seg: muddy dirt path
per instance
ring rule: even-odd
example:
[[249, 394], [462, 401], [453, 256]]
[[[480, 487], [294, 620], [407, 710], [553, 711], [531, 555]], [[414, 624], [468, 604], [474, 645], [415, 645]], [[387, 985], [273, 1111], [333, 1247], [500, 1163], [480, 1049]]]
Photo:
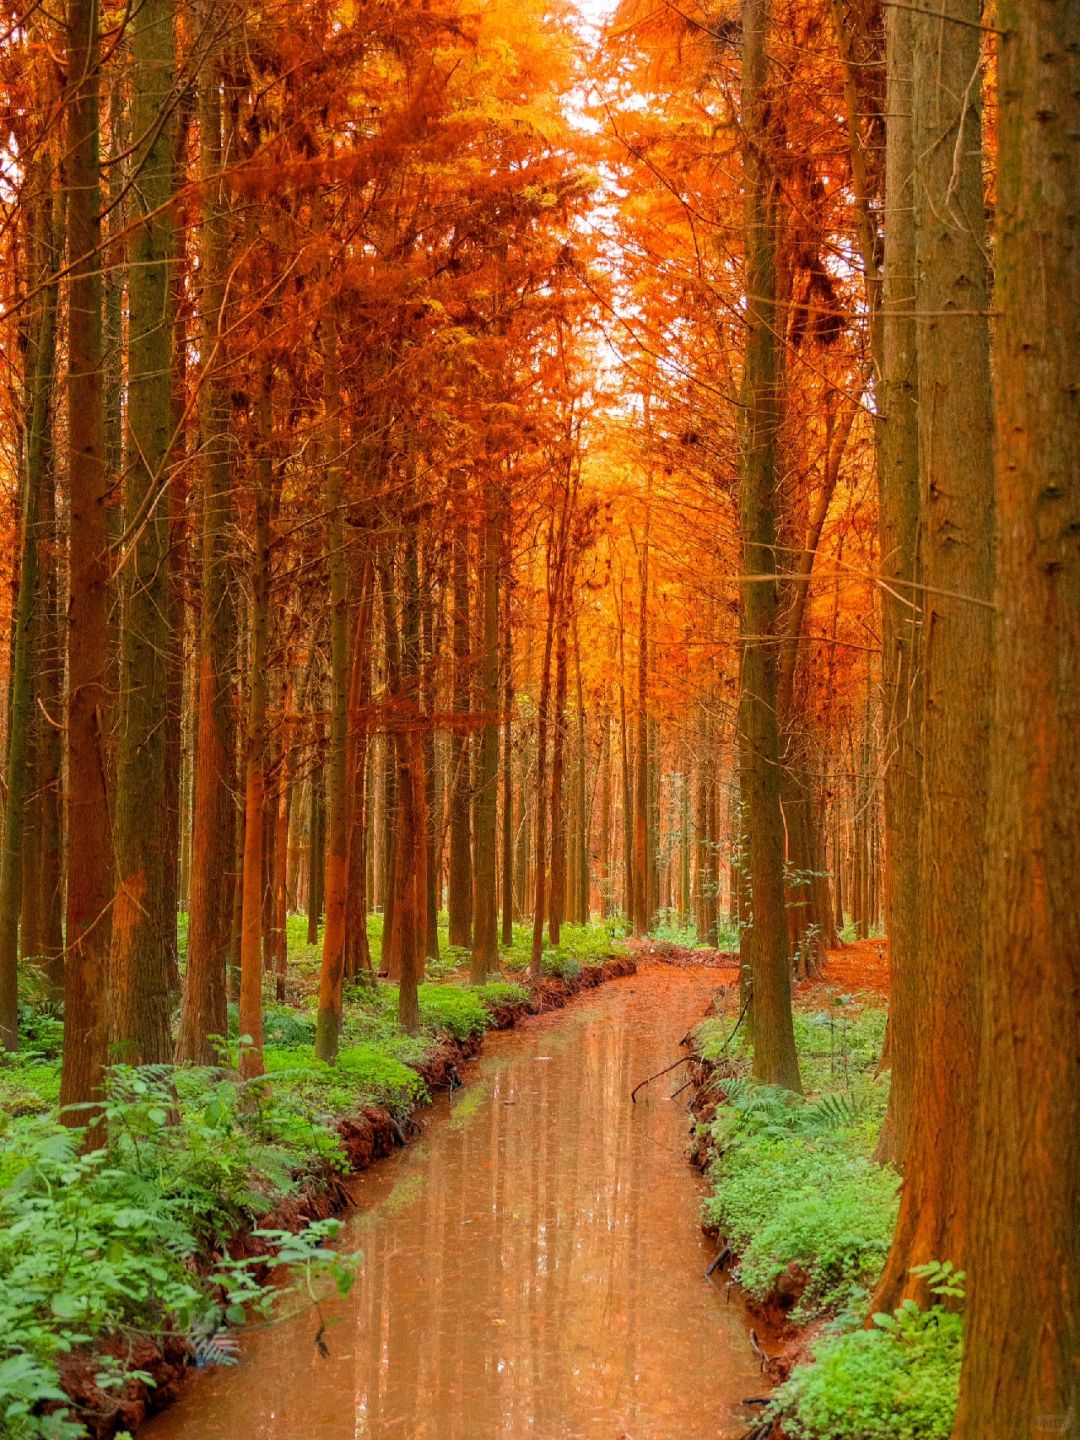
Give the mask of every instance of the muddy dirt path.
[[484, 1056], [467, 1070], [465, 1088], [435, 1109], [419, 1142], [352, 1182], [357, 1206], [341, 1237], [345, 1248], [362, 1248], [365, 1262], [351, 1296], [329, 1307], [328, 1359], [317, 1353], [311, 1316], [244, 1337], [241, 1364], [198, 1374], [176, 1406], [141, 1429], [138, 1440], [550, 1440], [718, 1440], [739, 1434], [749, 1419], [739, 1402], [763, 1387], [742, 1306], [702, 1277], [712, 1254], [696, 1223], [702, 1187], [683, 1157], [688, 1123], [682, 1100], [670, 1100], [682, 1072], [655, 1083], [630, 1106], [632, 1086], [678, 1055], [678, 1040], [701, 1014], [719, 978], [714, 972], [649, 964], [568, 1007], [486, 1041]]

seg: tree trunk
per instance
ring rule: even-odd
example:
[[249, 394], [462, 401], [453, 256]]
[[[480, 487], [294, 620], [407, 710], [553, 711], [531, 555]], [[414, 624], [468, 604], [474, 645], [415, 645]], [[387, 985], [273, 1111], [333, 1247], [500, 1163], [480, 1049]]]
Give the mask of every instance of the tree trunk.
[[351, 786], [347, 772], [348, 703], [349, 691], [348, 581], [345, 546], [343, 469], [341, 456], [340, 395], [337, 370], [338, 354], [336, 323], [330, 314], [323, 321], [324, 388], [324, 418], [327, 429], [326, 462], [326, 498], [330, 585], [331, 667], [330, 731], [326, 775], [328, 817], [324, 890], [326, 916], [323, 935], [315, 1049], [317, 1058], [331, 1063], [337, 1056], [343, 1005]]
[[499, 606], [498, 580], [501, 519], [493, 506], [485, 517], [482, 533], [482, 654], [479, 697], [482, 720], [477, 759], [477, 773], [474, 805], [475, 881], [473, 909], [474, 929], [471, 968], [472, 983], [481, 984], [498, 964], [497, 909], [497, 816], [499, 728], [499, 643], [498, 636]]
[[[32, 325], [32, 343], [27, 355], [29, 412], [22, 480], [21, 548], [11, 671], [3, 846], [0, 856], [0, 1040], [7, 1051], [18, 1049], [18, 973], [20, 896], [23, 874], [23, 826], [28, 776], [28, 748], [32, 732], [35, 677], [40, 685], [42, 647], [35, 656], [34, 637], [40, 638], [47, 619], [48, 592], [42, 580], [40, 528], [43, 490], [54, 485], [51, 461], [52, 392], [55, 375], [58, 255], [52, 215], [51, 167], [46, 167], [42, 179], [42, 196], [36, 213], [33, 241], [33, 279], [43, 287]], [[40, 862], [42, 834], [36, 837]], [[39, 762], [37, 782], [43, 781]]]
[[1003, 0], [995, 17], [1005, 32], [1000, 47], [1000, 121], [995, 358], [997, 415], [996, 514], [998, 528], [997, 625], [982, 938], [980, 1056], [974, 1099], [974, 1144], [970, 1156], [969, 1294], [955, 1440], [981, 1440], [993, 1434], [1029, 1440], [1067, 1431], [1080, 1413], [1080, 1050], [1080, 916], [1073, 895], [1080, 857], [1075, 797], [1080, 793], [1080, 502], [1080, 417], [1075, 379], [1080, 342], [1080, 215], [1080, 13], [1075, 5]]
[[576, 820], [577, 824], [576, 850], [577, 866], [575, 881], [576, 902], [575, 917], [579, 923], [586, 924], [590, 922], [590, 866], [589, 821], [587, 791], [586, 721], [577, 615], [574, 619], [574, 644], [577, 712]]
[[[470, 690], [470, 641], [467, 531], [464, 514], [454, 516], [456, 528], [453, 540], [452, 580], [454, 683], [453, 705], [455, 717], [450, 756], [450, 840], [447, 902], [450, 946], [470, 948], [472, 939], [472, 879], [471, 866], [469, 737], [467, 732]], [[462, 491], [465, 483], [460, 479], [456, 483]]]
[[67, 166], [69, 267], [68, 385], [70, 546], [67, 743], [68, 809], [68, 870], [65, 983], [65, 1037], [60, 1099], [62, 1107], [93, 1100], [99, 1093], [106, 1058], [104, 987], [110, 944], [112, 884], [112, 845], [104, 729], [109, 708], [106, 678], [108, 663], [108, 578], [107, 481], [104, 438], [100, 186], [100, 78], [98, 5], [95, 0], [68, 0]]
[[372, 964], [367, 927], [368, 903], [367, 867], [368, 829], [367, 778], [369, 745], [367, 708], [370, 702], [371, 642], [374, 576], [370, 558], [366, 556], [362, 570], [355, 632], [353, 640], [349, 700], [346, 781], [352, 792], [348, 866], [349, 879], [346, 916], [346, 974], [354, 979], [361, 974], [371, 977]]
[[977, 978], [982, 964], [980, 918], [984, 862], [993, 564], [993, 424], [990, 382], [987, 277], [979, 87], [981, 6], [978, 0], [946, 0], [943, 13], [963, 23], [928, 14], [913, 15], [913, 131], [915, 191], [919, 449], [923, 510], [920, 555], [926, 587], [922, 658], [925, 700], [922, 731], [923, 801], [918, 851], [920, 928], [915, 986], [920, 1000], [914, 1030], [916, 1056], [900, 1216], [873, 1309], [890, 1311], [901, 1297], [921, 1289], [909, 1275], [911, 1266], [933, 1259], [965, 1265], [968, 1164], [975, 1090]]
[[235, 596], [230, 575], [229, 535], [233, 524], [232, 486], [236, 454], [230, 427], [230, 400], [225, 368], [225, 338], [228, 322], [225, 281], [229, 261], [227, 209], [220, 177], [223, 165], [222, 122], [218, 66], [212, 63], [200, 99], [200, 143], [206, 196], [203, 220], [202, 337], [201, 431], [204, 462], [200, 612], [196, 667], [197, 707], [188, 955], [176, 1059], [210, 1065], [216, 1058], [209, 1037], [227, 1034], [227, 968], [232, 950], [238, 815], [234, 798], [237, 740], [233, 666], [237, 635]]
[[440, 838], [438, 834], [442, 805], [438, 798], [441, 781], [438, 766], [434, 714], [436, 703], [439, 632], [436, 627], [432, 568], [426, 563], [421, 566], [423, 574], [423, 587], [421, 597], [421, 623], [423, 652], [420, 664], [421, 709], [423, 714], [423, 747], [425, 782], [425, 811], [427, 818], [426, 853], [425, 938], [424, 952], [426, 959], [437, 960], [441, 957], [438, 925], [440, 900], [438, 877]]
[[605, 712], [600, 718], [601, 728], [600, 773], [599, 859], [598, 872], [599, 910], [601, 920], [606, 920], [611, 912], [612, 899], [611, 888], [611, 841], [613, 821], [613, 806], [611, 764], [611, 716]]
[[[909, 10], [888, 10], [886, 16], [887, 113], [886, 208], [890, 220], [885, 230], [879, 423], [876, 436], [880, 497], [880, 540], [882, 572], [882, 667], [886, 875], [885, 916], [891, 968], [890, 1013], [890, 1086], [888, 1108], [876, 1151], [878, 1162], [899, 1164], [903, 1157], [913, 1089], [919, 992], [916, 952], [918, 929], [918, 840], [921, 776], [918, 725], [922, 708], [922, 674], [917, 661], [922, 600], [918, 588], [919, 479], [915, 294], [915, 232], [912, 189], [911, 56], [913, 18]], [[842, 912], [837, 877], [837, 912]]]
[[415, 533], [407, 535], [403, 568], [403, 599], [400, 637], [389, 557], [381, 553], [379, 564], [383, 602], [387, 678], [396, 765], [396, 790], [399, 816], [393, 879], [394, 898], [393, 925], [388, 942], [384, 930], [384, 964], [399, 981], [398, 1020], [409, 1034], [419, 1029], [418, 984], [423, 972], [426, 892], [426, 798], [418, 696], [418, 583]]
[[133, 18], [131, 34], [133, 77], [132, 130], [137, 139], [135, 158], [138, 174], [133, 203], [138, 217], [131, 239], [128, 303], [129, 337], [124, 532], [121, 556], [123, 601], [120, 646], [120, 716], [115, 805], [116, 873], [108, 999], [108, 1038], [112, 1055], [128, 1064], [159, 1064], [171, 1057], [170, 996], [173, 987], [167, 929], [176, 919], [164, 913], [165, 881], [166, 748], [169, 654], [175, 638], [169, 632], [168, 507], [161, 494], [167, 485], [173, 423], [171, 349], [173, 334], [173, 222], [169, 204], [174, 176], [172, 93], [175, 66], [173, 0], [143, 0]]
[[552, 718], [551, 819], [551, 870], [548, 921], [549, 943], [554, 947], [560, 945], [566, 886], [566, 813], [564, 783], [565, 759], [565, 718], [568, 672], [567, 620], [565, 591], [561, 591], [561, 598], [555, 624], [555, 687]]
[[239, 1018], [240, 1034], [249, 1041], [241, 1048], [240, 1069], [245, 1078], [263, 1074], [262, 947], [266, 797], [269, 608], [270, 604], [270, 520], [274, 468], [270, 446], [272, 438], [272, 375], [267, 369], [262, 378], [259, 399], [259, 426], [261, 449], [256, 461], [255, 530], [250, 631], [250, 670], [248, 726], [245, 768], [245, 822], [243, 850]]
[[650, 928], [649, 900], [651, 888], [648, 838], [650, 822], [648, 704], [648, 563], [649, 539], [647, 528], [639, 559], [639, 581], [640, 585], [637, 677], [636, 746], [633, 798], [632, 848], [633, 883], [632, 888], [633, 908], [631, 916], [633, 934], [641, 938]]
[[502, 751], [503, 782], [502, 795], [502, 943], [507, 949], [513, 944], [514, 891], [514, 864], [513, 721], [514, 696], [511, 595], [511, 545], [510, 522], [507, 518], [502, 537], [503, 612], [502, 658], [503, 670], [502, 703], [503, 708]]
[[751, 921], [742, 932], [741, 955], [752, 976], [753, 1000], [754, 1075], [761, 1082], [801, 1090], [791, 1011], [791, 981], [784, 906], [784, 839], [779, 790], [776, 545], [778, 496], [777, 442], [782, 386], [776, 303], [776, 237], [778, 190], [768, 157], [770, 97], [766, 52], [769, 0], [742, 0], [743, 40], [742, 110], [743, 114], [747, 315], [740, 501], [743, 541], [742, 623], [743, 629], [740, 745], [742, 797], [746, 808]]

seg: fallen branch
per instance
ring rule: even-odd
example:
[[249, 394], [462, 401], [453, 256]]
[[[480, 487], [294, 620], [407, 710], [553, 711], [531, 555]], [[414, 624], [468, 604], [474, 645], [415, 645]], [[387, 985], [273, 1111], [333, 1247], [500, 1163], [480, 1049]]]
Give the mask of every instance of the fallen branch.
[[668, 1066], [643, 1080], [631, 1092], [631, 1103], [635, 1105], [637, 1092], [656, 1079], [660, 1078], [674, 1070], [680, 1066], [698, 1058], [692, 1054], [680, 1058]]

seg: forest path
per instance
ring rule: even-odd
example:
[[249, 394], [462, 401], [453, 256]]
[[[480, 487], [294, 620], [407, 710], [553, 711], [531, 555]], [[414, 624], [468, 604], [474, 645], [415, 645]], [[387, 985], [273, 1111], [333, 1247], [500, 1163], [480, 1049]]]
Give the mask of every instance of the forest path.
[[140, 1440], [567, 1440], [717, 1440], [742, 1433], [749, 1417], [739, 1402], [763, 1388], [742, 1304], [703, 1278], [712, 1250], [697, 1226], [702, 1185], [684, 1159], [688, 1120], [682, 1101], [668, 1098], [680, 1076], [655, 1083], [631, 1106], [632, 1086], [677, 1056], [679, 1039], [704, 1012], [720, 978], [715, 971], [646, 964], [636, 974], [509, 1033], [490, 1036], [462, 1091], [437, 1106], [420, 1141], [352, 1181], [357, 1207], [340, 1240], [365, 1255], [352, 1295], [327, 1307], [329, 1359], [318, 1355], [312, 1315], [245, 1336], [240, 1366], [208, 1371], [194, 1380], [178, 1404], [140, 1430]]

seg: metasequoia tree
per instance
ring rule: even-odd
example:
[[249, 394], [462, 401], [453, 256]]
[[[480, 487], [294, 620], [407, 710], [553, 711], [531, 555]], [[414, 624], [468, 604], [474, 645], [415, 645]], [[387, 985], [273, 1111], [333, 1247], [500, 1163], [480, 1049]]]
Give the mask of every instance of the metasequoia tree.
[[[59, 251], [55, 212], [59, 203], [51, 193], [51, 156], [44, 150], [33, 221], [30, 280], [40, 291], [30, 322], [25, 449], [20, 488], [21, 495], [19, 584], [13, 626], [7, 748], [7, 792], [4, 810], [3, 848], [0, 852], [0, 1039], [7, 1050], [18, 1049], [18, 969], [20, 906], [26, 923], [27, 906], [23, 883], [23, 833], [33, 721], [34, 671], [38, 665], [38, 687], [46, 654], [34, 655], [35, 610], [45, 611], [51, 597], [42, 582], [42, 528], [55, 480], [51, 466], [52, 397], [56, 357]], [[38, 766], [38, 784], [46, 779]], [[24, 952], [40, 953], [24, 943]]]
[[924, 589], [921, 660], [924, 699], [921, 730], [923, 804], [919, 830], [919, 922], [914, 981], [919, 996], [912, 1022], [916, 1056], [904, 1157], [904, 1182], [897, 1230], [874, 1306], [887, 1311], [914, 1285], [910, 1267], [934, 1259], [965, 1263], [967, 1160], [976, 1075], [978, 978], [983, 961], [980, 931], [984, 859], [992, 594], [993, 431], [979, 77], [980, 7], [976, 0], [953, 0], [943, 14], [913, 14], [912, 139], [914, 150], [915, 288], [921, 517], [919, 552]]
[[743, 932], [742, 961], [749, 968], [752, 990], [755, 1076], [767, 1083], [801, 1089], [791, 1014], [791, 986], [784, 890], [784, 840], [779, 788], [779, 770], [776, 545], [777, 523], [777, 444], [782, 380], [777, 325], [776, 262], [777, 180], [769, 159], [768, 0], [743, 0], [743, 105], [747, 328], [743, 383], [745, 411], [739, 506], [743, 525], [742, 656], [740, 730], [740, 783], [747, 816], [747, 844], [751, 918]]
[[173, 0], [146, 0], [134, 15], [131, 28], [134, 155], [138, 183], [132, 187], [137, 216], [129, 242], [127, 431], [124, 482], [124, 529], [118, 561], [122, 593], [119, 736], [115, 804], [116, 877], [108, 997], [108, 1039], [114, 1055], [130, 1063], [160, 1063], [171, 1056], [168, 926], [175, 927], [175, 914], [163, 913], [166, 896], [164, 814], [166, 794], [167, 682], [171, 636], [169, 632], [169, 507], [165, 498], [173, 430], [171, 348], [173, 341], [173, 223], [168, 204], [174, 180], [172, 108], [175, 58]]
[[230, 951], [236, 806], [233, 796], [236, 767], [237, 732], [233, 672], [236, 637], [236, 599], [229, 571], [229, 550], [233, 511], [231, 470], [236, 455], [230, 428], [226, 372], [229, 318], [227, 279], [229, 239], [229, 212], [223, 177], [224, 153], [221, 72], [216, 54], [205, 59], [199, 111], [202, 220], [200, 398], [201, 457], [200, 604], [195, 655], [196, 715], [188, 957], [176, 1058], [208, 1064], [214, 1057], [211, 1036], [226, 1034], [226, 965]]
[[960, 1193], [970, 1215], [964, 1250], [970, 1287], [955, 1440], [1003, 1434], [1027, 1440], [1065, 1426], [1080, 1410], [1080, 1249], [1076, 1220], [1080, 1189], [1080, 930], [1071, 888], [1079, 861], [1075, 801], [1080, 789], [1080, 556], [1078, 552], [1080, 433], [1075, 365], [1080, 342], [1078, 208], [1080, 201], [1080, 18], [1074, 6], [1008, 2], [996, 10], [1002, 34], [999, 63], [1000, 145], [997, 193], [995, 400], [997, 409], [995, 501], [998, 531], [994, 669], [977, 1028], [979, 1051], [968, 1184]]
[[65, 1034], [60, 1102], [66, 1106], [89, 1102], [98, 1093], [106, 1054], [105, 1006], [113, 895], [112, 838], [106, 759], [108, 632], [108, 542], [103, 377], [100, 150], [100, 44], [97, 0], [69, 0], [66, 56], [68, 293], [68, 495], [70, 511], [68, 637], [67, 766], [68, 783], [67, 836], [66, 958], [64, 972]]

